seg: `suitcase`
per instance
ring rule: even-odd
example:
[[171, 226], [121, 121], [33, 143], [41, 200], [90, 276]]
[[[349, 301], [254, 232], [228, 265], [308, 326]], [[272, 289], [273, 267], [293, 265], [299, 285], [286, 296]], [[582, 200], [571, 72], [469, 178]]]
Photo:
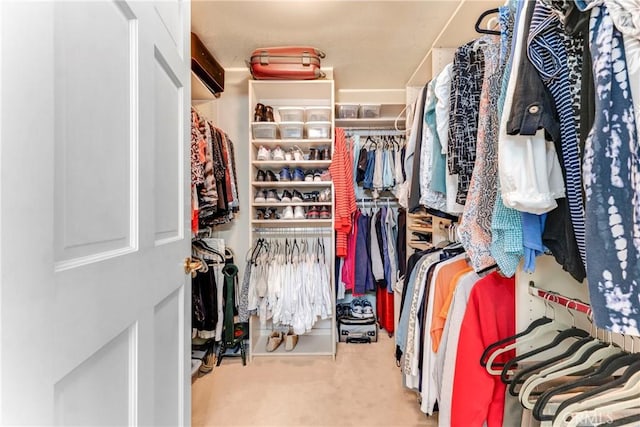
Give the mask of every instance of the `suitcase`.
[[191, 36], [191, 67], [193, 71], [200, 79], [205, 86], [218, 98], [224, 90], [224, 81], [225, 73], [224, 69], [216, 60], [206, 48], [200, 39], [192, 31]]
[[394, 293], [388, 293], [386, 287], [379, 287], [378, 285], [376, 292], [376, 301], [378, 321], [381, 328], [385, 329], [390, 337], [394, 334]]
[[258, 80], [274, 80], [278, 79], [289, 80], [308, 80], [324, 78], [325, 74], [320, 69], [321, 59], [325, 57], [324, 53], [315, 48], [311, 47], [288, 46], [284, 47], [258, 48], [252, 52], [249, 66], [252, 76]]
[[368, 343], [377, 342], [377, 337], [378, 329], [376, 321], [374, 317], [362, 319], [353, 317], [343, 316], [338, 319], [338, 327], [339, 341], [349, 343]]

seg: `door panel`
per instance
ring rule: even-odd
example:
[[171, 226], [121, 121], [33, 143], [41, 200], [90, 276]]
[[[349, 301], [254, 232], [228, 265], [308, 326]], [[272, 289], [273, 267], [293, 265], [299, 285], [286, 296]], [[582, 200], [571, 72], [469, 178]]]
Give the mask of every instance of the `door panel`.
[[[135, 61], [131, 47], [137, 38], [137, 26], [133, 15], [126, 5], [118, 5], [114, 2], [63, 2], [56, 5], [53, 37], [55, 64], [54, 86], [55, 96], [56, 153], [55, 202], [56, 258], [58, 270], [92, 262], [135, 249], [137, 232], [133, 224], [136, 189], [130, 180], [138, 165], [132, 157], [136, 150], [138, 136], [131, 131], [137, 127], [137, 114], [134, 95], [137, 91], [137, 73], [132, 72]], [[89, 16], [101, 16], [99, 20], [85, 19]]]
[[55, 409], [57, 425], [80, 426], [92, 425], [115, 426], [125, 426], [129, 420], [129, 386], [132, 379], [129, 375], [130, 369], [129, 363], [135, 363], [130, 358], [131, 345], [137, 345], [130, 338], [132, 329], [128, 329], [100, 349], [92, 356], [55, 384]]
[[[178, 408], [183, 404], [180, 387], [183, 377], [180, 367], [182, 362], [182, 353], [176, 351], [170, 352], [155, 352], [154, 367], [155, 389], [165, 391], [157, 394], [155, 405], [157, 409], [155, 413], [154, 425], [176, 426], [180, 423], [178, 416], [179, 412]], [[155, 337], [154, 348], [179, 348], [183, 340], [184, 323], [183, 296], [183, 287], [157, 305], [154, 311]]]
[[98, 0], [71, 2], [0, 2], [0, 173], [0, 234], [0, 423], [42, 425], [181, 425], [190, 423], [190, 277], [184, 274], [182, 262], [190, 253], [189, 210], [189, 113], [190, 73], [188, 37], [190, 11], [188, 2], [157, 6], [151, 2]]
[[155, 201], [155, 244], [158, 245], [182, 238], [183, 210], [183, 189], [182, 185], [176, 185], [178, 177], [184, 175], [182, 153], [185, 142], [182, 137], [184, 125], [184, 121], [166, 120], [165, 117], [182, 117], [181, 113], [184, 103], [184, 89], [181, 83], [160, 51], [154, 48], [155, 108], [154, 122], [155, 136], [154, 141], [155, 155], [153, 164], [155, 169], [154, 191]]

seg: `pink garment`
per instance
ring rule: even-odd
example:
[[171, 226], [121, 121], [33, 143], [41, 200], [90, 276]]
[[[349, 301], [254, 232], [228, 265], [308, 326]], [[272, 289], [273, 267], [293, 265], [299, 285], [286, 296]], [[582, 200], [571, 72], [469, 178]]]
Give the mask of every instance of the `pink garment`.
[[357, 220], [360, 215], [360, 211], [355, 211], [353, 225], [350, 233], [347, 236], [347, 249], [345, 258], [342, 269], [342, 281], [345, 285], [345, 289], [348, 290], [353, 291], [355, 287], [355, 263], [356, 259], [355, 255], [356, 251], [357, 235], [358, 231]]

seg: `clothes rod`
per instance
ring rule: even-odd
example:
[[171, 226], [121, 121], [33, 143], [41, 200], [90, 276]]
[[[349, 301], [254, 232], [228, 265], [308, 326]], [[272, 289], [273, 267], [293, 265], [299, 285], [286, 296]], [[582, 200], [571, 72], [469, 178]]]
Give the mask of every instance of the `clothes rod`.
[[564, 296], [555, 292], [549, 291], [535, 287], [534, 281], [529, 281], [529, 294], [535, 296], [542, 298], [546, 301], [551, 302], [576, 311], [587, 314], [591, 313], [591, 309], [590, 305], [582, 301]]
[[406, 132], [402, 130], [398, 131], [394, 129], [390, 129], [386, 130], [382, 129], [353, 128], [344, 128], [347, 136], [352, 136], [356, 135], [361, 136], [406, 136]]
[[291, 228], [264, 227], [262, 228], [254, 228], [253, 232], [259, 233], [262, 235], [282, 235], [284, 234], [289, 235], [294, 234], [297, 236], [301, 236], [308, 235], [312, 236], [325, 235], [329, 235], [333, 232], [333, 228], [311, 228], [307, 227]]

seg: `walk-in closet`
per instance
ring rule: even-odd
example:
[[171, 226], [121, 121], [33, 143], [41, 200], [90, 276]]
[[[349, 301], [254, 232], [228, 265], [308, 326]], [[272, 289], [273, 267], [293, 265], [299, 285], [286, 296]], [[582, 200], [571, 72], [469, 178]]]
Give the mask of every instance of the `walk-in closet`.
[[269, 1], [167, 0], [148, 2], [102, 0], [67, 2], [0, 1], [0, 236], [0, 425], [80, 425], [549, 427], [640, 426], [640, 0], [459, 0], [391, 1], [277, 0]]

